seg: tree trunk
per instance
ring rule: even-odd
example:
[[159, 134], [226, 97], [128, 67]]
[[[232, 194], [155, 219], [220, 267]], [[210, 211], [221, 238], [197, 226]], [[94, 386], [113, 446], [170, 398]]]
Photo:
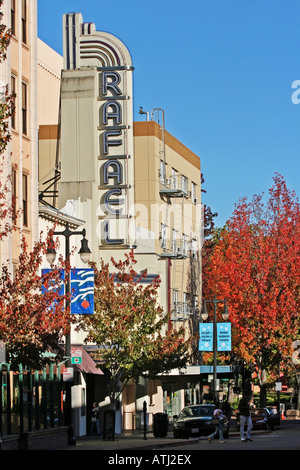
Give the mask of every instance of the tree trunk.
[[262, 383], [260, 387], [260, 407], [266, 407], [267, 403], [266, 387], [266, 383]]
[[297, 376], [298, 391], [297, 407], [297, 410], [300, 410], [300, 373], [295, 375]]

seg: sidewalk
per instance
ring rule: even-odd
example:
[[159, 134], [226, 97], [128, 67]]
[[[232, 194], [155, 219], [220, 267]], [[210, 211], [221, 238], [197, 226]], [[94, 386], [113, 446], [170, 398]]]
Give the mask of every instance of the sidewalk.
[[159, 448], [172, 445], [172, 446], [181, 445], [185, 442], [197, 442], [200, 438], [188, 439], [174, 439], [173, 432], [168, 432], [167, 437], [154, 437], [153, 432], [146, 433], [146, 439], [144, 438], [144, 434], [140, 433], [116, 435], [114, 440], [110, 440], [104, 441], [102, 436], [85, 436], [77, 438], [76, 445], [74, 446], [69, 446], [67, 450], [130, 450], [128, 449], [149, 450]]
[[[200, 440], [207, 439], [205, 436], [186, 439], [175, 439], [173, 436], [173, 431], [169, 431], [166, 437], [154, 437], [152, 431], [149, 431], [144, 439], [144, 434], [140, 433], [116, 435], [114, 440], [110, 440], [104, 441], [102, 436], [86, 436], [78, 437], [74, 446], [68, 446], [67, 450], [111, 450], [115, 451], [138, 450], [150, 450], [173, 446], [175, 451], [177, 446], [182, 446], [186, 442], [190, 444], [196, 443]], [[275, 430], [284, 429], [291, 426], [300, 426], [300, 420], [283, 420], [280, 427]], [[234, 422], [230, 429], [229, 438], [235, 436], [239, 436], [239, 433]], [[273, 431], [265, 430], [254, 430], [253, 434], [269, 433]]]

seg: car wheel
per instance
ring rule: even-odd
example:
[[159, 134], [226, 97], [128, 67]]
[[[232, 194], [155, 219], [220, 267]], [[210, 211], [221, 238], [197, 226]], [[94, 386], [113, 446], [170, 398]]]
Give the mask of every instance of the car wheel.
[[180, 433], [178, 431], [174, 430], [173, 435], [175, 439], [179, 439], [180, 437]]

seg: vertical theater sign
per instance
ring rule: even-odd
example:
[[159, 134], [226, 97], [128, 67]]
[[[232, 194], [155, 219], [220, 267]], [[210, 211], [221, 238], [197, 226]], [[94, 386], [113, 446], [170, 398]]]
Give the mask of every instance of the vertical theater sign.
[[127, 232], [127, 228], [130, 215], [129, 212], [129, 197], [130, 183], [129, 179], [132, 174], [129, 167], [129, 161], [133, 156], [129, 154], [128, 141], [129, 134], [133, 124], [128, 122], [128, 101], [130, 97], [126, 88], [127, 83], [126, 76], [127, 70], [117, 70], [104, 70], [99, 73], [100, 88], [99, 109], [100, 107], [101, 122], [99, 128], [99, 132], [100, 154], [99, 159], [100, 185], [100, 194], [103, 222], [103, 233], [102, 242], [108, 245], [124, 245], [125, 241], [124, 236]]
[[131, 57], [127, 47], [116, 37], [106, 32], [96, 31], [94, 23], [83, 23], [81, 13], [64, 15], [64, 69], [62, 75], [61, 104], [61, 168], [60, 197], [63, 203], [71, 199], [79, 202], [80, 210], [75, 214], [85, 220], [91, 225], [86, 229], [93, 232], [93, 239], [97, 238], [97, 242], [100, 250], [131, 247], [136, 242], [130, 231], [131, 220], [134, 216], [134, 184], [132, 79], [133, 69]]

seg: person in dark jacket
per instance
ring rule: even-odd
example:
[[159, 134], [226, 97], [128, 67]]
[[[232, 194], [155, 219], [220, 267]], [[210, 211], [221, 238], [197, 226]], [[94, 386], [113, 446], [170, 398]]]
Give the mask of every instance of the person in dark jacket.
[[[250, 402], [248, 398], [249, 397], [243, 396], [239, 403], [239, 408], [238, 406], [240, 421], [240, 435], [241, 441], [251, 441], [252, 422], [251, 418], [250, 407]], [[247, 433], [245, 438], [245, 436], [245, 425], [247, 425]]]
[[100, 424], [99, 417], [100, 411], [98, 405], [95, 403], [93, 403], [93, 406], [91, 414], [91, 434], [94, 434], [96, 431], [98, 435], [101, 435], [100, 428]]

